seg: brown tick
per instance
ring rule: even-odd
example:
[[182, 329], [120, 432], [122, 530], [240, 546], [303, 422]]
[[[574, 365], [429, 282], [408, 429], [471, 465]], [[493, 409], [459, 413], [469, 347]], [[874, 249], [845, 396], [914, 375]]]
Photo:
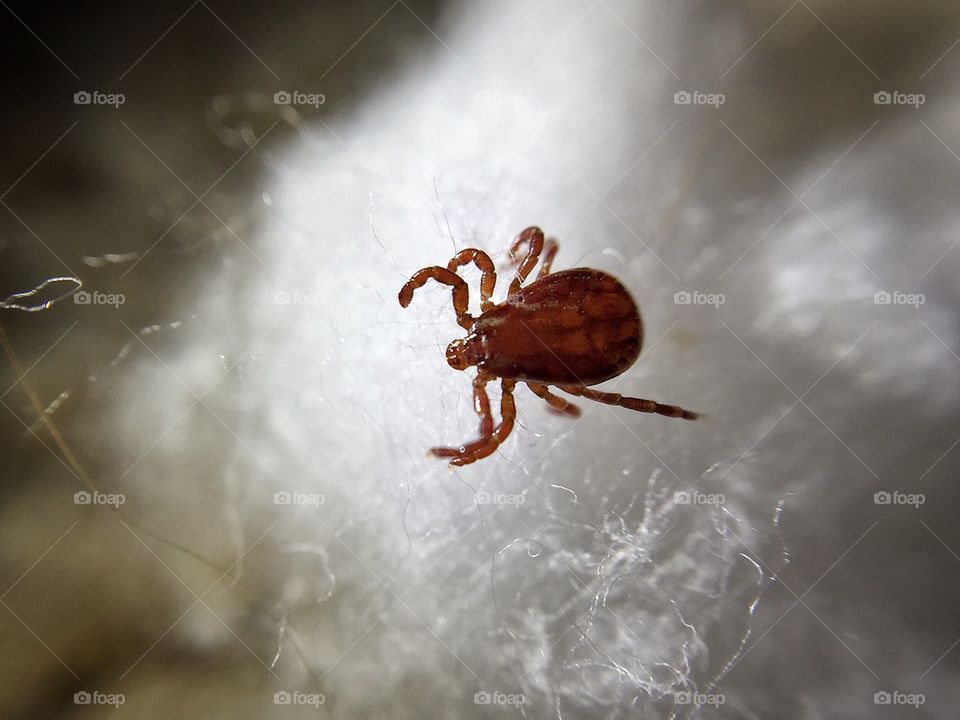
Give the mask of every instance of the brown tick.
[[[577, 418], [580, 409], [547, 389], [552, 385], [567, 393], [632, 410], [694, 420], [698, 414], [675, 406], [588, 389], [625, 371], [639, 358], [644, 328], [637, 305], [626, 288], [616, 278], [595, 269], [579, 268], [551, 274], [550, 269], [559, 246], [554, 239], [545, 239], [541, 228], [533, 226], [518, 234], [509, 254], [517, 268], [505, 301], [497, 306], [490, 300], [497, 280], [494, 265], [487, 253], [473, 248], [460, 251], [447, 265], [422, 268], [399, 291], [400, 306], [408, 307], [415, 291], [431, 279], [451, 287], [457, 321], [470, 334], [449, 344], [445, 358], [454, 369], [479, 368], [473, 383], [474, 407], [480, 419], [480, 438], [456, 448], [431, 448], [433, 455], [450, 458], [451, 465], [462, 466], [492, 454], [512, 431], [516, 413], [513, 391], [519, 380], [558, 412]], [[473, 262], [481, 272], [481, 315], [476, 319], [468, 313], [468, 285], [455, 271]], [[502, 387], [501, 423], [495, 428], [485, 385], [499, 376]], [[521, 286], [547, 247], [537, 279], [525, 288]]]

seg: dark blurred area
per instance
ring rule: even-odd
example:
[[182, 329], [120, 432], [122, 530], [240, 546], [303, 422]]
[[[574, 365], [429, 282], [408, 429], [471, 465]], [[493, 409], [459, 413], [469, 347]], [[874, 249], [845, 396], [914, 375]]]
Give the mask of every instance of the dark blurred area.
[[[9, 101], [0, 118], [5, 160], [0, 169], [0, 297], [29, 290], [51, 276], [76, 276], [90, 289], [128, 297], [117, 315], [130, 329], [177, 321], [188, 309], [199, 279], [225, 265], [241, 243], [251, 244], [251, 227], [243, 227], [237, 210], [248, 204], [264, 168], [254, 156], [224, 145], [208, 125], [212, 98], [295, 89], [325, 94], [327, 102], [304, 113], [312, 118], [349, 113], [368, 94], [398, 79], [418, 57], [435, 50], [423, 22], [438, 23], [439, 2], [412, 0], [406, 6], [380, 2], [218, 2], [151, 3], [140, 7], [113, 1], [85, 7], [70, 3], [10, 2], [0, 9], [0, 48], [3, 96]], [[40, 386], [76, 389], [61, 411], [67, 416], [92, 388], [85, 379], [110, 363], [131, 336], [116, 317], [87, 315], [71, 332], [68, 363], [39, 365], [30, 376]], [[46, 347], [81, 318], [69, 300], [54, 313], [5, 312], [0, 320], [15, 348]], [[75, 92], [123, 93], [124, 105], [77, 105]], [[2, 413], [0, 431], [7, 438], [23, 435], [24, 427], [8, 413]], [[141, 263], [95, 261], [103, 255], [147, 254]], [[8, 448], [10, 462], [22, 452], [47, 452], [34, 443]], [[72, 286], [60, 283], [39, 296], [48, 300]], [[294, 132], [281, 123], [270, 139], [277, 142]], [[11, 383], [16, 376], [4, 358], [4, 378]], [[26, 350], [21, 358], [27, 367], [38, 357]], [[6, 487], [23, 474], [3, 474]], [[277, 118], [268, 118], [255, 131], [264, 131]]]

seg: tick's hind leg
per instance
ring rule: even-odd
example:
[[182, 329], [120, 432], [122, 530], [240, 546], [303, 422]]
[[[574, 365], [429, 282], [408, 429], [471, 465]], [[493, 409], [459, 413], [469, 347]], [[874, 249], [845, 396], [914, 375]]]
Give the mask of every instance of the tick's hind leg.
[[413, 297], [414, 291], [424, 285], [427, 281], [432, 279], [440, 283], [451, 286], [454, 309], [457, 316], [458, 324], [469, 330], [474, 322], [474, 318], [467, 312], [469, 301], [469, 290], [463, 279], [446, 268], [438, 266], [432, 266], [422, 269], [414, 274], [411, 278], [401, 289], [398, 297], [400, 305], [404, 308], [408, 307]]
[[[451, 466], [464, 466], [493, 453], [497, 448], [509, 435], [512, 430], [516, 413], [513, 392], [516, 381], [502, 379], [501, 423], [493, 430], [489, 402], [485, 391], [481, 386], [482, 401], [477, 400], [477, 383], [481, 381], [479, 376], [475, 383], [475, 408], [481, 417], [480, 439], [456, 448], [433, 448], [430, 452], [440, 457], [449, 457]], [[484, 386], [490, 378], [484, 378], [483, 382]]]
[[526, 384], [533, 393], [545, 400], [553, 411], [573, 417], [579, 417], [581, 413], [579, 408], [575, 405], [560, 397], [550, 392], [547, 386], [540, 384], [527, 382]]
[[481, 250], [469, 248], [458, 253], [448, 264], [447, 269], [455, 273], [460, 267], [473, 262], [482, 273], [480, 287], [481, 297], [480, 295], [481, 312], [485, 312], [493, 306], [491, 299], [496, 283], [496, 276], [494, 264], [487, 253]]
[[570, 394], [580, 396], [606, 404], [623, 407], [640, 412], [660, 414], [670, 417], [694, 420], [700, 416], [696, 413], [676, 406], [661, 404], [651, 400], [637, 398], [625, 397], [616, 393], [610, 393], [592, 390], [581, 386], [560, 386], [561, 390]]

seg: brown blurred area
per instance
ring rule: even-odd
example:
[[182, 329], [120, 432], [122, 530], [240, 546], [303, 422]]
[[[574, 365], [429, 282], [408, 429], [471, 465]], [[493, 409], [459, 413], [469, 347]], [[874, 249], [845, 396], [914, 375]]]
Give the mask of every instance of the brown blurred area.
[[[12, 718], [67, 717], [259, 717], [270, 713], [271, 674], [240, 639], [209, 653], [179, 643], [169, 629], [221, 573], [160, 543], [147, 547], [109, 510], [74, 505], [72, 493], [85, 487], [25, 392], [29, 384], [44, 407], [58, 400], [52, 419], [85, 471], [104, 491], [116, 491], [121, 483], [104, 473], [118, 448], [77, 421], [109, 412], [114, 361], [134, 339], [131, 329], [173, 323], [191, 312], [192, 298], [207, 276], [231, 261], [230, 246], [252, 234], [239, 218], [265, 168], [253, 155], [238, 163], [239, 151], [224, 146], [208, 126], [207, 115], [212, 97], [317, 88], [338, 101], [316, 109], [311, 117], [344, 113], [402, 74], [435, 46], [421, 22], [438, 23], [439, 2], [408, 0], [410, 11], [386, 12], [391, 4], [379, 2], [261, 2], [54, 3], [7, 2], [0, 10], [0, 92], [6, 101], [0, 116], [4, 160], [0, 168], [0, 297], [29, 290], [51, 276], [76, 276], [89, 289], [126, 296], [114, 316], [84, 313], [68, 299], [49, 312], [0, 311], [0, 324], [27, 377], [21, 378], [5, 352], [0, 359], [0, 490], [4, 501], [0, 513], [0, 716]], [[119, 707], [74, 704], [74, 693], [94, 689], [125, 693], [129, 701]], [[75, 105], [74, 93], [82, 90], [125, 94], [123, 109]], [[83, 258], [150, 251], [126, 277], [130, 262], [93, 266]], [[269, 660], [272, 630], [246, 628], [260, 642], [256, 650]], [[231, 618], [232, 601], [221, 599], [222, 582], [206, 601]], [[288, 717], [317, 716], [317, 710], [289, 708]], [[228, 170], [202, 205], [194, 204]], [[149, 526], [149, 509], [134, 511]], [[274, 141], [293, 131], [279, 127]], [[225, 548], [222, 568], [233, 562]], [[154, 554], [177, 570], [172, 574]], [[227, 218], [228, 232], [215, 216]]]

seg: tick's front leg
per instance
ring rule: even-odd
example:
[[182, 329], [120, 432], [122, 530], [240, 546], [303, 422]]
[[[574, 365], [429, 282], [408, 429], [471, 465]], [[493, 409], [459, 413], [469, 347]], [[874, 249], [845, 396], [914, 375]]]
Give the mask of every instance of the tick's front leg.
[[494, 265], [488, 254], [481, 250], [469, 248], [458, 253], [448, 264], [447, 269], [455, 273], [460, 267], [473, 262], [482, 273], [480, 289], [481, 293], [480, 298], [481, 312], [485, 312], [493, 306], [491, 299], [497, 279]]
[[551, 273], [552, 264], [558, 250], [558, 243], [554, 238], [550, 237], [545, 239], [544, 252], [542, 264], [536, 279], [539, 279]]
[[[501, 383], [502, 387], [501, 410], [501, 422], [493, 432], [457, 449], [447, 448], [438, 448], [433, 450], [434, 454], [444, 457], [451, 457], [450, 466], [461, 466], [470, 464], [495, 452], [497, 448], [510, 434], [514, 424], [516, 413], [515, 401], [512, 394], [517, 381], [503, 379]], [[486, 408], [489, 410], [489, 401]]]
[[[486, 385], [493, 377], [479, 371], [473, 382], [474, 402], [474, 408], [480, 420], [479, 432], [480, 438], [477, 442], [483, 442], [490, 438], [493, 432], [493, 421], [489, 398], [486, 391]], [[430, 452], [439, 457], [456, 457], [466, 452], [466, 445], [458, 448], [437, 447], [431, 448]]]
[[[511, 260], [518, 264], [516, 275], [508, 288], [508, 297], [519, 291], [523, 283], [538, 261], [544, 245], [544, 233], [538, 226], [531, 226], [522, 231], [517, 237], [512, 246], [509, 253]], [[520, 251], [526, 246], [526, 254], [521, 260]]]
[[433, 266], [422, 269], [414, 274], [411, 278], [401, 289], [398, 296], [399, 303], [404, 308], [408, 307], [413, 297], [414, 291], [426, 284], [431, 279], [452, 287], [452, 299], [458, 322], [462, 327], [469, 330], [474, 323], [474, 319], [467, 311], [469, 303], [469, 290], [463, 279], [446, 268], [438, 266]]

